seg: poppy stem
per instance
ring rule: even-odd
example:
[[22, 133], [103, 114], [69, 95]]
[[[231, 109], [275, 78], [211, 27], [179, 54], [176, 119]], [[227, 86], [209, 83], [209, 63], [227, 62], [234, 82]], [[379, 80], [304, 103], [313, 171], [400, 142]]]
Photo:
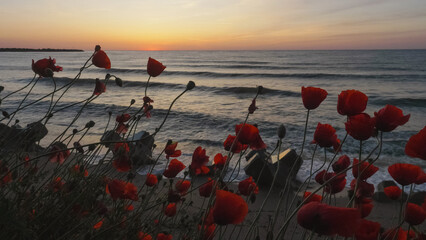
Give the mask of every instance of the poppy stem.
[[34, 77], [32, 79], [28, 84], [21, 88], [10, 93], [5, 96], [6, 97], [1, 98], [2, 101], [8, 97], [24, 89], [30, 85], [36, 78], [37, 74], [34, 74]]
[[[17, 106], [18, 110], [27, 98], [34, 88], [38, 81], [41, 77], [38, 77], [34, 83], [31, 87], [28, 92], [21, 101], [18, 107]], [[12, 113], [7, 124], [5, 125], [9, 125], [12, 120], [17, 112], [15, 111], [16, 112]]]
[[149, 83], [151, 76], [149, 76], [149, 77], [146, 84], [145, 89], [145, 95], [144, 95], [146, 98], [147, 94], [147, 89], [149, 85]]

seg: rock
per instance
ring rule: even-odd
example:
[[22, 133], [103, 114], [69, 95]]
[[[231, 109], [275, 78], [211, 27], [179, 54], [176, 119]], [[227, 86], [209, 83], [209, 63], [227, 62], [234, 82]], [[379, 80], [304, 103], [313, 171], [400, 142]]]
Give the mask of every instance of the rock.
[[412, 193], [409, 199], [409, 202], [412, 203], [419, 205], [422, 205], [426, 200], [426, 192], [424, 191], [418, 191], [420, 192], [416, 192]]
[[122, 139], [118, 133], [117, 134], [115, 130], [109, 130], [104, 133], [100, 140], [102, 145], [103, 145], [109, 148], [114, 148], [114, 145], [116, 144], [111, 144], [107, 142], [117, 142], [122, 141]]
[[42, 150], [42, 148], [36, 143], [47, 135], [48, 131], [46, 127], [40, 122], [35, 122], [27, 125], [26, 128], [21, 128], [14, 126], [10, 127], [4, 124], [0, 124], [0, 147], [2, 150], [9, 151], [17, 149], [22, 149], [26, 151]]
[[[384, 192], [384, 188], [391, 186], [396, 186], [400, 187], [392, 180], [384, 180], [377, 185], [376, 191], [373, 196], [373, 199], [378, 202], [390, 202], [395, 201], [390, 199], [389, 199]], [[405, 200], [407, 196], [407, 194], [406, 193], [402, 193], [402, 196]]]
[[130, 152], [131, 162], [132, 160], [133, 166], [137, 168], [141, 166], [149, 164], [153, 164], [155, 162], [152, 158], [152, 153], [154, 142], [154, 138], [147, 132], [142, 132], [142, 134], [138, 134], [139, 139], [133, 147], [131, 147]]
[[293, 181], [302, 164], [302, 159], [297, 159], [298, 157], [297, 153], [292, 149], [287, 149], [280, 154], [279, 157], [280, 158], [279, 162], [275, 159], [266, 159], [266, 153], [260, 152], [253, 154], [244, 170], [245, 170], [246, 174], [252, 177], [257, 180], [260, 186], [270, 187], [273, 181], [275, 172], [278, 171], [277, 176], [275, 182], [275, 186], [280, 187], [284, 187], [287, 179]]

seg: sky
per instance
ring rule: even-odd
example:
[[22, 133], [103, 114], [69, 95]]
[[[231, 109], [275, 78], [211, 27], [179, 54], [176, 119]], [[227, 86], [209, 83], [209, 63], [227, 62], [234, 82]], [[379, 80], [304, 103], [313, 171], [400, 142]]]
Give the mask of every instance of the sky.
[[426, 0], [120, 0], [75, 0], [69, 1], [47, 0], [0, 0], [0, 48], [14, 47], [27, 48], [72, 48], [90, 50], [97, 44], [108, 50], [287, 50], [310, 49], [426, 49]]

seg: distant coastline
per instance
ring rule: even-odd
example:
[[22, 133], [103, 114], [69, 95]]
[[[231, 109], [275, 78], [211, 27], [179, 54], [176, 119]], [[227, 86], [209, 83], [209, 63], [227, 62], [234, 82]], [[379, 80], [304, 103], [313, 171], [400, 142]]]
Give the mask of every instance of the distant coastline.
[[25, 48], [0, 48], [0, 52], [84, 52], [84, 50], [76, 49], [59, 49], [43, 48], [39, 49]]

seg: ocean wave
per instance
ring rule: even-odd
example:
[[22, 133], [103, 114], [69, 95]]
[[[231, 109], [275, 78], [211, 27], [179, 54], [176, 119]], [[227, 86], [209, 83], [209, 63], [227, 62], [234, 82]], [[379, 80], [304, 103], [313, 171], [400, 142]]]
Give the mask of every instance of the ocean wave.
[[378, 105], [386, 105], [386, 104], [398, 106], [408, 106], [413, 107], [426, 108], [426, 99], [424, 98], [370, 98], [370, 102], [373, 104]]

